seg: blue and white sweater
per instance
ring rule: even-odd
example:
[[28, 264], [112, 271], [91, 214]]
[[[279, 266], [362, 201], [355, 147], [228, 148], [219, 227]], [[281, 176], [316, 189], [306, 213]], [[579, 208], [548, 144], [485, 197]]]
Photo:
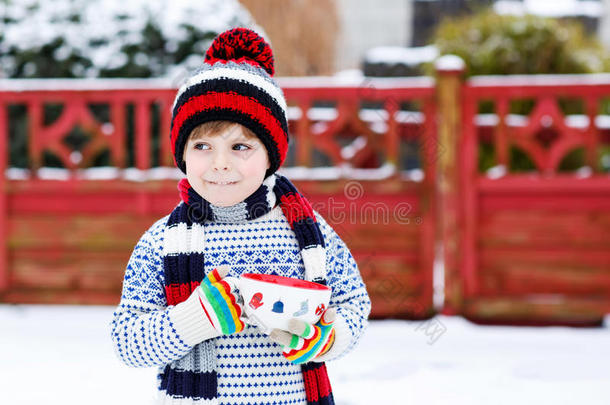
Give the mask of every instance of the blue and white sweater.
[[[135, 367], [158, 367], [160, 375], [166, 364], [181, 359], [192, 350], [197, 350], [201, 333], [194, 333], [193, 326], [196, 322], [185, 322], [194, 311], [188, 308], [188, 300], [175, 306], [168, 306], [165, 298], [162, 253], [166, 217], [160, 219], [147, 230], [136, 245], [127, 266], [121, 300], [114, 314], [111, 334], [116, 353], [125, 364]], [[218, 400], [220, 404], [306, 404], [304, 385], [300, 366], [288, 362], [283, 356], [281, 347], [273, 342], [256, 327], [247, 327], [242, 333], [215, 337], [217, 356], [215, 360], [218, 380]], [[274, 274], [290, 277], [304, 278], [304, 267], [297, 241], [281, 209], [278, 205], [265, 215], [244, 223], [205, 222], [204, 251], [205, 269], [212, 269], [222, 264], [230, 265], [232, 277], [247, 272]], [[320, 215], [315, 213], [327, 246], [326, 267], [328, 284], [332, 289], [330, 306], [337, 308], [336, 339], [330, 351], [316, 360], [325, 361], [337, 359], [351, 350], [358, 342], [366, 327], [371, 303], [356, 264], [347, 246]]]

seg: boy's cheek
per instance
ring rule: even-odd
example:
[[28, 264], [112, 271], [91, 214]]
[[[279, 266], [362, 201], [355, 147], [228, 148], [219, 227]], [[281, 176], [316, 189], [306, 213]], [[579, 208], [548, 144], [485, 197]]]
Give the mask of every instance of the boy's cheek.
[[209, 165], [208, 159], [200, 155], [187, 154], [184, 160], [188, 169], [190, 167], [194, 171], [200, 172], [205, 170]]

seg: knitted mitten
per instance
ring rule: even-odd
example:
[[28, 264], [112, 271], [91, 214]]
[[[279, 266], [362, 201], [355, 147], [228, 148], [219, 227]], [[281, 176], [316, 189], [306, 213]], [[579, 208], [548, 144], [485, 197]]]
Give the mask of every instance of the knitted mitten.
[[292, 319], [289, 323], [289, 331], [283, 331], [275, 328], [269, 335], [270, 339], [284, 347], [283, 355], [291, 362], [295, 364], [301, 364], [306, 363], [326, 353], [331, 347], [335, 338], [335, 331], [333, 324], [336, 318], [336, 310], [333, 308], [328, 308], [322, 315], [319, 321], [314, 325], [305, 322], [297, 319]]
[[236, 288], [224, 279], [227, 275], [230, 269], [226, 266], [221, 266], [208, 274], [197, 289], [200, 302], [206, 314], [208, 319], [215, 329], [222, 334], [227, 335], [242, 331], [245, 325], [241, 318], [242, 310], [241, 306], [237, 301], [236, 293], [232, 291]]

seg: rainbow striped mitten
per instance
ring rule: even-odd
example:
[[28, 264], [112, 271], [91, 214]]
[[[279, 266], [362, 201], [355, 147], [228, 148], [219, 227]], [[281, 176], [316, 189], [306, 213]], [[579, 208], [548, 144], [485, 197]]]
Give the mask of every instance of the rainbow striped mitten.
[[268, 337], [285, 348], [283, 354], [291, 363], [300, 364], [306, 363], [328, 352], [334, 342], [335, 336], [335, 330], [333, 324], [336, 318], [336, 310], [333, 308], [328, 308], [322, 315], [318, 323], [312, 325], [300, 320], [292, 319], [289, 324], [289, 331], [283, 331], [275, 328]]
[[208, 273], [202, 282], [199, 288], [199, 300], [206, 314], [208, 319], [214, 328], [222, 334], [227, 335], [242, 331], [245, 325], [241, 318], [242, 310], [241, 306], [237, 301], [236, 293], [232, 291], [236, 288], [224, 279], [227, 275], [230, 269], [226, 266], [222, 266]]

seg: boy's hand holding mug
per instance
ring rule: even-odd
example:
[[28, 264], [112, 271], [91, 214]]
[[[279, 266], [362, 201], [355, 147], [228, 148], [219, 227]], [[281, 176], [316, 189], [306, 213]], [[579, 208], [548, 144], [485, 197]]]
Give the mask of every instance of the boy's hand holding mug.
[[201, 283], [198, 289], [199, 300], [204, 310], [209, 321], [216, 330], [224, 335], [229, 335], [243, 330], [245, 325], [241, 317], [243, 312], [242, 308], [239, 302], [239, 297], [236, 292], [233, 283], [229, 282], [225, 278], [229, 272], [229, 266], [219, 266], [207, 275]]
[[[331, 291], [328, 287], [306, 281], [271, 275], [245, 274], [239, 278], [228, 276], [229, 270], [228, 266], [220, 266], [205, 277], [198, 289], [199, 299], [209, 321], [217, 331], [226, 335], [242, 331], [246, 323], [258, 326], [273, 341], [284, 347], [283, 355], [294, 364], [306, 363], [328, 352], [334, 342], [335, 336], [334, 322], [336, 318], [336, 308], [326, 308]], [[295, 317], [290, 318], [288, 314], [300, 315], [301, 318], [306, 317], [320, 319], [314, 324]], [[313, 310], [319, 310], [323, 314], [315, 316]], [[242, 307], [245, 301], [248, 305], [246, 313]]]
[[313, 325], [297, 319], [292, 319], [289, 323], [288, 331], [284, 331], [279, 329], [275, 329], [270, 333], [269, 338], [284, 347], [283, 355], [290, 361], [295, 364], [301, 364], [306, 363], [328, 352], [334, 342], [335, 335], [334, 322], [336, 318], [336, 310], [333, 308], [328, 308], [322, 315], [319, 321]]

